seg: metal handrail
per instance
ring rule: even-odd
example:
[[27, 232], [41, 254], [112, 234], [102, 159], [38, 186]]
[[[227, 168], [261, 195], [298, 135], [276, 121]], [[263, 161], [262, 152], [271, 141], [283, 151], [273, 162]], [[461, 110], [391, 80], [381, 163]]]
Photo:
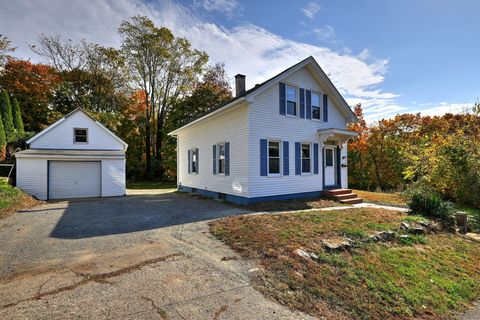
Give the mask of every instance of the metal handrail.
[[7, 177], [9, 180], [12, 172], [13, 172], [14, 164], [0, 164], [0, 167], [11, 167], [8, 175]]

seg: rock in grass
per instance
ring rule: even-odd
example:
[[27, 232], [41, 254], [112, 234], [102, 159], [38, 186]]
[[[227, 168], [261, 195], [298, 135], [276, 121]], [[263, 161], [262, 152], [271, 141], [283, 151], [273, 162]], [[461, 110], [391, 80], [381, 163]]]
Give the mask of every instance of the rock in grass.
[[350, 250], [352, 246], [352, 244], [347, 240], [335, 240], [331, 239], [327, 240], [325, 239], [320, 240], [327, 251], [341, 251]]
[[298, 248], [293, 251], [294, 254], [304, 259], [309, 260], [317, 260], [320, 258], [316, 254], [312, 252], [308, 252], [302, 248]]
[[371, 241], [380, 242], [390, 241], [394, 240], [395, 236], [395, 233], [391, 231], [380, 231], [382, 232], [377, 232], [377, 233], [369, 237]]

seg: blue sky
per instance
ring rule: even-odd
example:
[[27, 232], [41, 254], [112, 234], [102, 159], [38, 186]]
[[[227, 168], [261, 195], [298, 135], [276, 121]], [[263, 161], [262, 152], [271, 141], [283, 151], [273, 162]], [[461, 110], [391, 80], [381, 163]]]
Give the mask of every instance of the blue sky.
[[428, 114], [439, 114], [450, 111], [457, 112], [473, 104], [479, 98], [480, 68], [478, 56], [480, 51], [478, 14], [480, 10], [480, 1], [468, 0], [447, 1], [441, 0], [368, 1], [364, 0], [274, 1], [200, 0], [151, 0], [147, 1], [133, 0], [77, 1], [69, 0], [17, 0], [0, 3], [0, 30], [18, 46], [17, 56], [35, 61], [40, 59], [27, 48], [26, 43], [35, 43], [39, 33], [59, 34], [72, 39], [85, 39], [105, 45], [118, 46], [120, 42], [116, 29], [122, 20], [136, 14], [148, 15], [156, 24], [170, 27], [176, 35], [189, 38], [195, 47], [207, 51], [214, 62], [224, 62], [231, 78], [236, 73], [247, 74], [247, 86], [251, 86], [312, 54], [328, 74], [351, 105], [361, 101], [369, 121], [400, 113], [421, 111]]

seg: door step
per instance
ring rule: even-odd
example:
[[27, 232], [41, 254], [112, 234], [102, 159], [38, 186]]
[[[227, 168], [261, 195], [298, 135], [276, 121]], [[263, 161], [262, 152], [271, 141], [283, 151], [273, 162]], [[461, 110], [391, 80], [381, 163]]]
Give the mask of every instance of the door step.
[[345, 204], [358, 204], [363, 202], [363, 199], [358, 197], [355, 198], [347, 199], [345, 199], [339, 200], [340, 203]]
[[324, 193], [327, 197], [337, 201], [343, 204], [353, 204], [362, 203], [364, 199], [360, 198], [359, 198], [357, 194], [353, 193], [351, 189], [335, 189], [331, 190], [325, 190]]

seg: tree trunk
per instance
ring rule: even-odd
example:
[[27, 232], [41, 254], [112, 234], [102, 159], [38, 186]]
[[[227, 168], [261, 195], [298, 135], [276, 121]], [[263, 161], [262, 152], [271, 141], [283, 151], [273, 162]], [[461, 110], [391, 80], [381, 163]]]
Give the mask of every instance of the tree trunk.
[[158, 114], [157, 121], [156, 145], [156, 157], [158, 164], [159, 179], [163, 179], [164, 175], [164, 169], [162, 153], [163, 139], [164, 112], [162, 108], [162, 111]]

